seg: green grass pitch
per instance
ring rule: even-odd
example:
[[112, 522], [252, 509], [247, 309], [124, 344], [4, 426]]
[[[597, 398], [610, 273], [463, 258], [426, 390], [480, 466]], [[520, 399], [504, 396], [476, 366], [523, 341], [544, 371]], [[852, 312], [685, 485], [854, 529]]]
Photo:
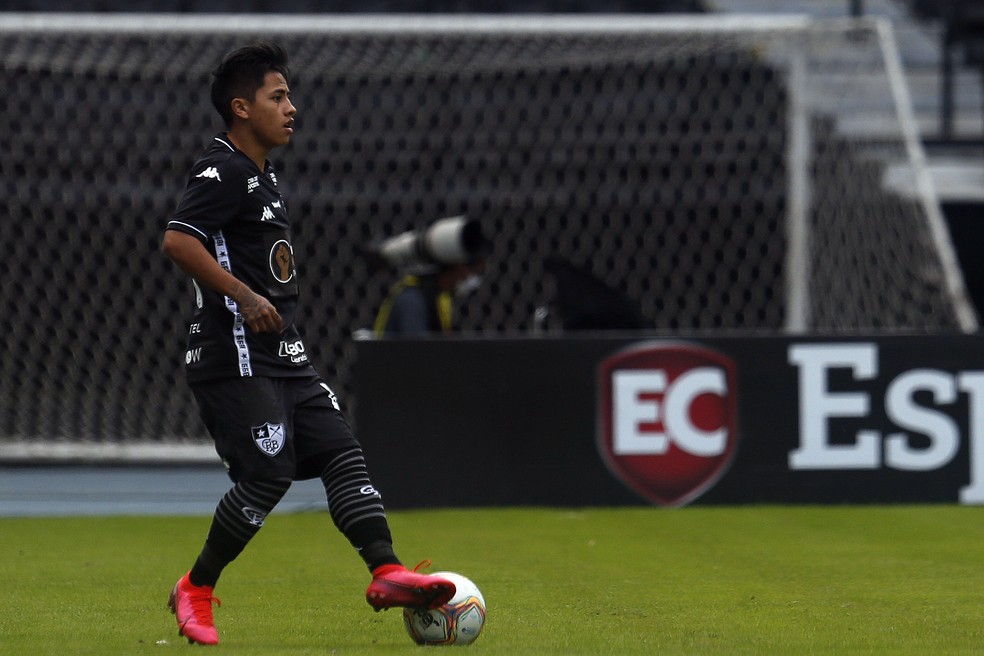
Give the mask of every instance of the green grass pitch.
[[[432, 570], [450, 569], [471, 577], [485, 593], [489, 615], [483, 634], [472, 646], [443, 648], [473, 654], [973, 654], [984, 649], [984, 508], [943, 506], [834, 507], [745, 507], [586, 509], [505, 509], [398, 511], [389, 513], [400, 556], [411, 566], [425, 557], [433, 561]], [[10, 518], [0, 520], [0, 654], [158, 654], [201, 653], [181, 638], [165, 605], [168, 589], [196, 555], [207, 528], [207, 517], [115, 517], [111, 518]], [[215, 610], [222, 642], [214, 652], [238, 655], [421, 654], [436, 648], [415, 646], [404, 631], [400, 611], [372, 612], [362, 597], [369, 574], [325, 513], [273, 514], [248, 550], [228, 568], [216, 591], [224, 606]]]

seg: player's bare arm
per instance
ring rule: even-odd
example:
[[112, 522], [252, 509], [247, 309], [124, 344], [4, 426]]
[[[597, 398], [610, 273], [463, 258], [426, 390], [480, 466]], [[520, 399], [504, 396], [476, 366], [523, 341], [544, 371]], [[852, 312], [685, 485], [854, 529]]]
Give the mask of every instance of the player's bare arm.
[[258, 332], [280, 332], [283, 328], [283, 321], [276, 309], [266, 298], [254, 292], [244, 283], [224, 269], [209, 253], [202, 243], [196, 237], [174, 230], [166, 230], [162, 244], [162, 251], [186, 273], [201, 283], [218, 292], [235, 300], [247, 326], [252, 330]]

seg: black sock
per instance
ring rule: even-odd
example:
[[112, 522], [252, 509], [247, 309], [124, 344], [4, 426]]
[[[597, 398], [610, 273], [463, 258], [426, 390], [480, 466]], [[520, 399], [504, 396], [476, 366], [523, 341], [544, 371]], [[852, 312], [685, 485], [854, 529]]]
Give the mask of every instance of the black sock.
[[189, 576], [191, 583], [196, 586], [215, 586], [221, 572], [225, 566], [230, 561], [214, 554], [206, 543], [191, 570]]
[[381, 497], [372, 485], [361, 448], [354, 447], [333, 455], [321, 475], [332, 519], [336, 526], [357, 550], [371, 571], [383, 564], [401, 564], [393, 551], [392, 538]]
[[383, 565], [390, 564], [402, 564], [394, 552], [392, 543], [388, 541], [379, 541], [370, 543], [365, 546], [358, 549], [360, 555], [367, 565], [370, 572]]
[[291, 485], [291, 479], [283, 477], [258, 481], [241, 481], [226, 493], [217, 506], [205, 544], [190, 573], [190, 579], [193, 585], [215, 586], [223, 569], [239, 555], [262, 526], [266, 516], [277, 504]]

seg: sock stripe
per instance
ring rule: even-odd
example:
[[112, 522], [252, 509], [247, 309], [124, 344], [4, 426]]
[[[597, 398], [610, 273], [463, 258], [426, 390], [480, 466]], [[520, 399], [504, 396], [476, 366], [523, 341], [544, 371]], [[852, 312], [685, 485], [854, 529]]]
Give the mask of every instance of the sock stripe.
[[385, 516], [384, 506], [380, 503], [360, 503], [360, 499], [356, 499], [347, 504], [336, 505], [333, 512], [333, 516], [337, 518], [338, 523], [343, 526], [347, 526], [354, 522], [359, 515], [368, 515]]
[[325, 488], [330, 513], [337, 527], [344, 533], [355, 523], [373, 517], [385, 518], [385, 511], [379, 494], [375, 490], [372, 485], [361, 448], [354, 448], [337, 456], [322, 472], [321, 478]]
[[365, 470], [365, 463], [362, 449], [357, 447], [339, 455], [327, 465], [321, 475], [321, 479], [337, 477], [343, 469], [348, 468], [361, 469]]
[[254, 481], [237, 483], [220, 501], [215, 512], [215, 519], [223, 528], [245, 544], [252, 538], [261, 526], [264, 518], [277, 504], [290, 486], [291, 480], [286, 477], [269, 481]]
[[261, 527], [266, 516], [276, 505], [293, 482], [288, 477], [263, 481], [238, 482], [224, 495], [217, 505], [205, 545], [192, 570], [192, 579], [203, 585], [215, 585], [224, 567], [238, 556]]
[[344, 532], [350, 527], [358, 522], [372, 518], [386, 518], [386, 514], [381, 505], [377, 511], [367, 511], [357, 515], [351, 514], [346, 515], [343, 522], [340, 525], [341, 530]]

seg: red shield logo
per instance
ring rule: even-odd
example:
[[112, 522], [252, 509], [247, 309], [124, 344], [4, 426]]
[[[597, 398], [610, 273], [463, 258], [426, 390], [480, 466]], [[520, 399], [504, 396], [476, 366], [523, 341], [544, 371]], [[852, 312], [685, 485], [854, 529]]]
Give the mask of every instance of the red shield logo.
[[733, 459], [737, 443], [736, 367], [731, 359], [701, 346], [672, 342], [647, 342], [619, 352], [603, 361], [600, 366], [598, 443], [602, 455], [611, 472], [644, 498], [664, 506], [680, 506], [694, 500], [715, 484], [725, 472]]

